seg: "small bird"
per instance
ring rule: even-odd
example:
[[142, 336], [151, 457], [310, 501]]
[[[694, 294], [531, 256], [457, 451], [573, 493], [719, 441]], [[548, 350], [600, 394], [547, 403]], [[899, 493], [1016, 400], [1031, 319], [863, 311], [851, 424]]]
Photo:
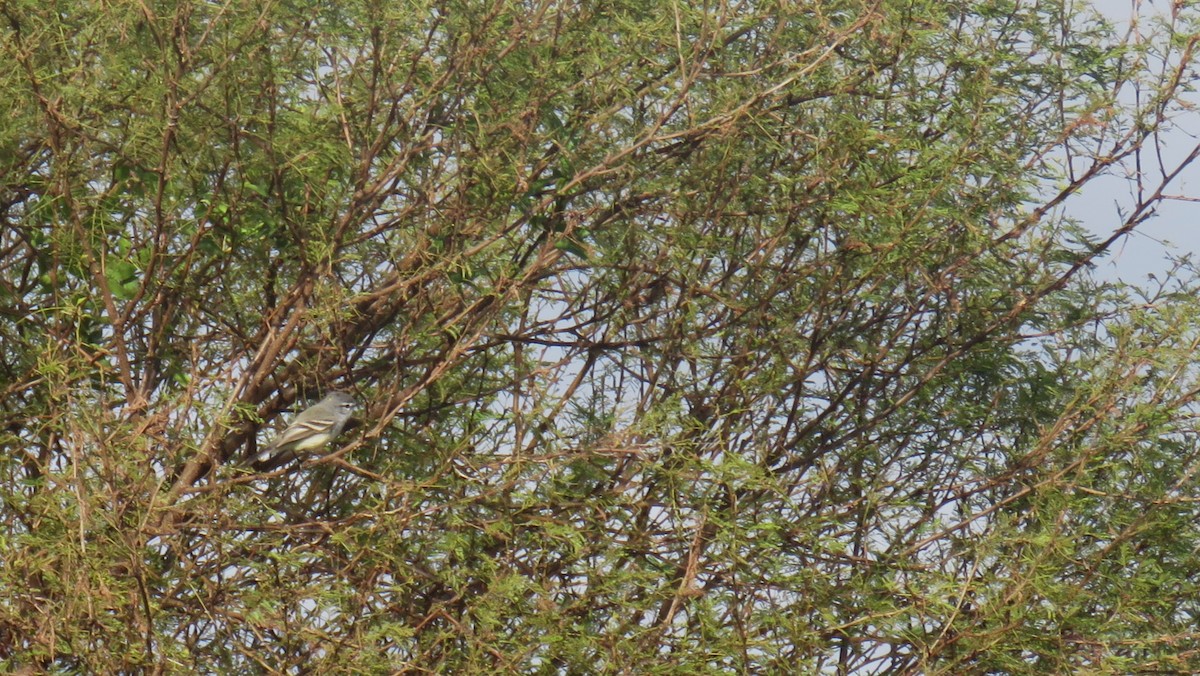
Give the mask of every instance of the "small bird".
[[290, 425], [263, 449], [252, 458], [249, 464], [257, 471], [271, 471], [288, 463], [304, 454], [317, 451], [338, 436], [351, 416], [357, 402], [346, 392], [334, 391], [317, 403], [301, 412]]

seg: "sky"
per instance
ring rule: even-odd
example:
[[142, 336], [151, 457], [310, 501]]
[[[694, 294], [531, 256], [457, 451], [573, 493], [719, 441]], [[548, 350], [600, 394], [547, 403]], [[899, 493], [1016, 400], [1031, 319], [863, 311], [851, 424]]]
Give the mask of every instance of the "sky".
[[[1161, 279], [1171, 266], [1168, 257], [1192, 254], [1200, 250], [1200, 201], [1190, 202], [1185, 199], [1164, 201], [1154, 218], [1140, 226], [1134, 234], [1117, 243], [1108, 257], [1100, 262], [1094, 272], [1098, 278], [1144, 284], [1150, 274]], [[1097, 236], [1106, 237], [1122, 224], [1120, 208], [1127, 210], [1134, 203], [1133, 182], [1114, 176], [1097, 181], [1065, 205], [1066, 214], [1077, 219]], [[1161, 138], [1160, 151], [1165, 165], [1172, 168], [1185, 158], [1200, 141], [1200, 109], [1175, 118], [1176, 128]], [[1131, 17], [1136, 13], [1143, 25], [1154, 15], [1170, 16], [1170, 0], [1090, 0], [1092, 5], [1124, 31], [1131, 27]], [[1183, 171], [1172, 184], [1168, 194], [1200, 200], [1200, 161]], [[1143, 156], [1147, 159], [1142, 168], [1148, 182], [1157, 183], [1160, 175], [1157, 159], [1152, 151]], [[1192, 95], [1192, 99], [1200, 106], [1200, 96]]]

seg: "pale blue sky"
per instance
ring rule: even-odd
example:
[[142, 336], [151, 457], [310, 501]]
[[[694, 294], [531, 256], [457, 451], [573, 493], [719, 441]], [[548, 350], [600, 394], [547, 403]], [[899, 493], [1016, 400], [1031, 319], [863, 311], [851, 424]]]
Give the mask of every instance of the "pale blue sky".
[[[1096, 271], [1099, 277], [1110, 279], [1117, 278], [1134, 283], [1143, 283], [1149, 274], [1161, 275], [1171, 267], [1167, 255], [1184, 255], [1200, 250], [1200, 202], [1169, 200], [1162, 204], [1154, 217], [1114, 247], [1112, 254], [1101, 262]], [[1106, 237], [1122, 224], [1119, 208], [1127, 210], [1134, 202], [1134, 182], [1113, 176], [1097, 181], [1067, 204], [1066, 213], [1077, 218], [1099, 237]], [[1165, 164], [1171, 169], [1187, 156], [1200, 141], [1200, 110], [1177, 116], [1174, 121], [1176, 128], [1162, 138], [1158, 149]], [[1154, 14], [1170, 16], [1171, 0], [1091, 0], [1091, 4], [1125, 30], [1129, 27], [1131, 13], [1138, 12], [1144, 24]], [[1171, 185], [1168, 194], [1200, 199], [1200, 162], [1184, 170]], [[1143, 156], [1142, 170], [1150, 187], [1157, 185], [1161, 174], [1155, 149], [1149, 146]], [[1200, 97], [1193, 95], [1192, 99], [1200, 105]]]

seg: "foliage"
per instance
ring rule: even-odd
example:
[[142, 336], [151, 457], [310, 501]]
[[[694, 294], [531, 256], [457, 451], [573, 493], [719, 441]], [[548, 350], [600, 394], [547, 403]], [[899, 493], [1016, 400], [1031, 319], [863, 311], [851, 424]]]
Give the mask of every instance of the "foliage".
[[[1096, 283], [1088, 268], [1152, 215], [1194, 153], [1170, 167], [1154, 144], [1187, 108], [1197, 17], [1184, 12], [1121, 37], [1100, 19], [1057, 2], [845, 0], [805, 3], [536, 2], [362, 3], [4, 3], [0, 137], [0, 582], [0, 664], [55, 672], [522, 673], [1118, 673], [1198, 670], [1197, 589], [1197, 281], [1186, 260], [1154, 288]], [[335, 386], [350, 389], [364, 406], [332, 456], [261, 477], [238, 466], [286, 410]], [[1086, 235], [1062, 213], [1075, 195], [1134, 166], [1134, 202], [1108, 237]]]

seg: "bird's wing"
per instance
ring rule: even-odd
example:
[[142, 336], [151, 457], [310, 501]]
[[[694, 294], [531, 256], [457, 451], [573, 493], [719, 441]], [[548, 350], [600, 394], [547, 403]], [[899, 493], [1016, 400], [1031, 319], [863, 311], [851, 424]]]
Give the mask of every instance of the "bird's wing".
[[336, 421], [329, 417], [306, 410], [298, 416], [296, 420], [274, 439], [265, 450], [271, 450], [305, 438], [330, 429]]

